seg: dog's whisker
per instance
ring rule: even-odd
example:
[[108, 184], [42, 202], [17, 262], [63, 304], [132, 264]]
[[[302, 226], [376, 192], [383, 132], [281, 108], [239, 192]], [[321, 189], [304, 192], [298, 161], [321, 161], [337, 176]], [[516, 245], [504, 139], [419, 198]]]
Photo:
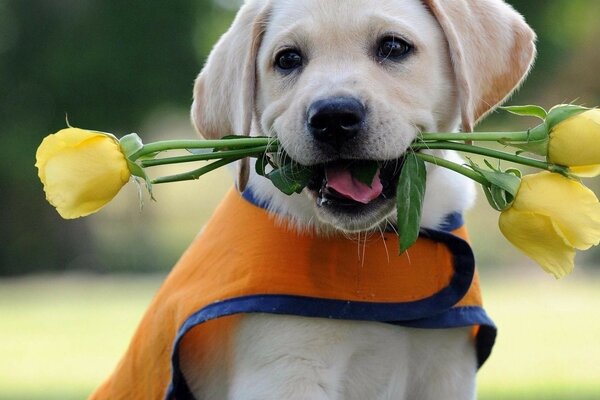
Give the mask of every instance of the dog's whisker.
[[364, 267], [365, 261], [365, 257], [367, 242], [367, 233], [365, 233], [365, 236], [362, 247], [362, 256], [361, 261], [362, 259], [361, 266], [362, 267]]
[[412, 263], [409, 250], [408, 248], [405, 252], [406, 258], [407, 256], [408, 264], [411, 265], [412, 265]]
[[396, 227], [392, 221], [388, 218], [386, 218], [387, 226], [393, 230], [397, 237], [398, 235], [399, 237], [399, 233]]
[[390, 263], [390, 257], [389, 252], [385, 238], [384, 232], [380, 224], [377, 228], [378, 228], [379, 234], [384, 246], [385, 252], [386, 254], [387, 262]]
[[357, 233], [358, 239], [356, 240], [357, 256], [358, 260], [361, 260], [360, 247], [360, 232]]

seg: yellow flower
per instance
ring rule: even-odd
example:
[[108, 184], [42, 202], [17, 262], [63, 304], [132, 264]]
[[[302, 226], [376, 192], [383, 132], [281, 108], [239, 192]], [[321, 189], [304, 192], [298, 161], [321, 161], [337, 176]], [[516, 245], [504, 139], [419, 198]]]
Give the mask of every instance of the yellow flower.
[[600, 175], [600, 109], [591, 109], [563, 120], [551, 129], [550, 135], [548, 153], [548, 160], [553, 163], [570, 167], [571, 172], [578, 176], [589, 177]]
[[104, 133], [73, 128], [67, 128], [46, 137], [38, 148], [36, 155], [36, 165], [39, 177], [44, 186], [47, 200], [54, 206], [62, 217], [66, 219], [72, 219], [88, 215], [97, 211], [110, 201], [130, 179], [130, 174], [125, 157], [120, 148], [118, 140], [112, 136]]
[[574, 266], [575, 249], [585, 250], [600, 242], [600, 204], [594, 193], [579, 182], [555, 173], [542, 172], [523, 177], [514, 202], [511, 207], [501, 213], [499, 221], [500, 230], [510, 242], [542, 266], [543, 269], [559, 278], [571, 272]]

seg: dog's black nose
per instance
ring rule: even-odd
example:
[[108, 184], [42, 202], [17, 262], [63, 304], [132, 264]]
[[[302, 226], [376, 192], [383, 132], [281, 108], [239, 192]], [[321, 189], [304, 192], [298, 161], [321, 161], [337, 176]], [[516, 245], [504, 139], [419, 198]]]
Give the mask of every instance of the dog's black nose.
[[365, 107], [357, 99], [349, 97], [336, 97], [316, 101], [309, 107], [307, 117], [307, 123], [310, 133], [318, 140], [328, 144], [336, 148], [340, 148], [346, 141], [357, 135], [363, 124], [366, 113]]

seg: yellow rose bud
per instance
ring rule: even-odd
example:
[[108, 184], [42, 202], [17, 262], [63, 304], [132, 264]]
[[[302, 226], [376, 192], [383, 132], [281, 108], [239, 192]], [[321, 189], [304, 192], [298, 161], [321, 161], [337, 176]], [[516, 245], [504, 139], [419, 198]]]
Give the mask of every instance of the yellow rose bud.
[[125, 157], [121, 150], [117, 139], [107, 134], [75, 128], [68, 128], [48, 136], [43, 140], [36, 153], [36, 165], [39, 177], [44, 186], [47, 200], [55, 207], [60, 215], [67, 220], [88, 215], [97, 211], [110, 201], [130, 179], [130, 174]]
[[600, 175], [600, 109], [591, 109], [568, 118], [554, 126], [550, 133], [548, 153], [548, 160], [552, 163], [570, 167], [571, 172], [578, 176], [589, 177]]
[[544, 172], [523, 177], [514, 201], [511, 207], [501, 213], [499, 221], [500, 230], [511, 243], [541, 265], [543, 269], [559, 278], [571, 272], [574, 266], [575, 249], [585, 250], [600, 242], [600, 204], [594, 193], [579, 182], [555, 173]]

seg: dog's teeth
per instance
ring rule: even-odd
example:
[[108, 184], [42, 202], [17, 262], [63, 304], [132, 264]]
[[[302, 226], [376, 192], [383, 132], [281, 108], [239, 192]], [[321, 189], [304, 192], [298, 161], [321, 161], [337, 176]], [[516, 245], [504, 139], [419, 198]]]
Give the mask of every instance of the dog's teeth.
[[330, 201], [327, 198], [323, 197], [319, 197], [318, 200], [318, 205], [321, 206], [325, 206], [329, 205]]

